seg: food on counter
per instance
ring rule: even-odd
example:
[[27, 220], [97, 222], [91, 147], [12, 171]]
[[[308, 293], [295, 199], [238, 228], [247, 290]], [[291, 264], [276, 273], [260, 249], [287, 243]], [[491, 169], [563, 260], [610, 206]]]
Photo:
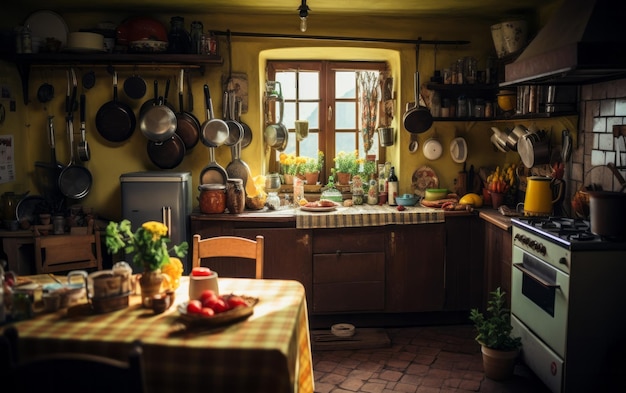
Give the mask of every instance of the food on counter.
[[194, 276], [210, 276], [214, 273], [208, 268], [199, 266], [201, 267], [194, 267], [192, 270], [191, 275]]
[[188, 314], [198, 314], [204, 316], [210, 317], [216, 314], [219, 314], [238, 307], [247, 307], [248, 304], [243, 297], [231, 294], [227, 295], [217, 295], [213, 290], [207, 289], [202, 292], [199, 299], [193, 299], [188, 302], [186, 309]]
[[482, 197], [477, 194], [473, 193], [467, 193], [469, 194], [465, 194], [459, 201], [459, 204], [464, 205], [471, 205], [474, 207], [480, 207], [483, 205], [483, 201]]
[[404, 205], [398, 205], [397, 208], [398, 211], [404, 211], [406, 209]]
[[334, 202], [329, 200], [320, 200], [318, 201], [314, 201], [305, 203], [303, 206], [312, 208], [321, 207], [333, 207], [338, 205]]
[[445, 198], [437, 200], [431, 201], [430, 201], [423, 199], [420, 203], [425, 207], [438, 208], [442, 208], [442, 206], [448, 202], [456, 203], [458, 202], [458, 198]]
[[515, 185], [515, 164], [511, 164], [510, 166], [506, 166], [501, 170], [499, 166], [497, 166], [494, 172], [487, 177], [486, 182], [486, 187], [489, 191], [497, 193], [506, 193], [509, 189], [511, 187]]

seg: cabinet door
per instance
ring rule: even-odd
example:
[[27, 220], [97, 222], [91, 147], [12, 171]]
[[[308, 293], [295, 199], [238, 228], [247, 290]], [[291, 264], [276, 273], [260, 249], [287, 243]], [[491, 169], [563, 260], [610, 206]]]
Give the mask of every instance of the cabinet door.
[[457, 311], [468, 310], [481, 307], [483, 298], [484, 254], [484, 237], [482, 221], [476, 216], [454, 216], [446, 217], [446, 253], [445, 257], [446, 263], [446, 294], [445, 309], [449, 311]]
[[386, 288], [386, 305], [385, 310], [389, 312], [409, 312], [438, 311], [443, 310], [444, 302], [444, 253], [445, 223], [435, 224], [403, 225], [390, 227], [388, 246]]
[[512, 246], [512, 237], [511, 233], [496, 226], [485, 221], [485, 286], [483, 295], [484, 297], [483, 302], [486, 307], [489, 292], [493, 291], [499, 286], [506, 292], [507, 304], [510, 304]]

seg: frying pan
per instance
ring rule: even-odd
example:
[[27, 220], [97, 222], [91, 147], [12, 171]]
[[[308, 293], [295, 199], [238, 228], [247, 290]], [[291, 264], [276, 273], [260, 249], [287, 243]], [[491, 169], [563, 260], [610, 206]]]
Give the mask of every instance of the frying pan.
[[113, 100], [106, 103], [100, 107], [96, 115], [96, 128], [102, 137], [111, 142], [121, 142], [130, 138], [134, 131], [136, 126], [136, 118], [130, 107], [126, 104], [118, 101], [117, 84], [117, 72], [113, 73]]
[[38, 88], [37, 95], [38, 101], [41, 103], [46, 103], [50, 101], [51, 101], [54, 96], [54, 86], [48, 83], [44, 83]]
[[123, 87], [124, 91], [128, 97], [135, 99], [139, 99], [143, 98], [146, 92], [147, 87], [145, 82], [139, 75], [135, 74], [125, 80]]
[[[153, 84], [154, 88], [154, 94], [153, 98], [149, 99], [142, 104], [139, 111], [139, 115], [140, 119], [150, 108], [159, 104], [158, 80], [155, 80]], [[170, 108], [173, 112], [175, 110], [171, 104], [167, 102], [166, 98], [164, 100], [164, 104]], [[165, 96], [167, 98], [167, 93], [169, 89], [169, 80], [166, 86], [166, 91]]]
[[226, 172], [229, 178], [238, 178], [243, 180], [244, 189], [246, 185], [248, 180], [248, 175], [250, 172], [249, 168], [245, 162], [240, 159], [240, 150], [241, 148], [240, 143], [236, 143], [235, 145], [231, 147], [232, 161], [226, 166]]
[[214, 118], [213, 111], [213, 106], [208, 85], [206, 83], [204, 86], [205, 103], [207, 112], [207, 119], [203, 124], [201, 128], [200, 137], [203, 143], [204, 144], [209, 147], [217, 147], [223, 144], [229, 135], [229, 128], [225, 121]]
[[58, 179], [63, 167], [58, 161], [57, 163], [55, 145], [55, 134], [53, 120], [54, 116], [48, 116], [48, 140], [50, 148], [51, 159], [50, 162], [41, 162], [39, 161], [35, 163], [37, 183], [41, 189], [43, 196], [54, 204], [54, 206], [58, 206], [63, 197], [58, 186]]
[[140, 128], [145, 137], [150, 140], [160, 142], [168, 140], [175, 134], [177, 127], [177, 118], [174, 112], [168, 107], [164, 103], [163, 99], [159, 99], [158, 105], [153, 106], [146, 111], [140, 118]]
[[243, 127], [238, 122], [234, 120], [234, 95], [228, 91], [224, 91], [224, 113], [225, 121], [228, 126], [229, 130], [228, 136], [224, 142], [224, 144], [231, 147], [236, 145], [243, 137]]
[[243, 136], [241, 142], [241, 148], [245, 148], [251, 144], [252, 138], [252, 131], [250, 127], [245, 123], [241, 119], [242, 103], [240, 98], [237, 98], [235, 102], [236, 111], [237, 117], [236, 115], [236, 120], [240, 123], [244, 131]]
[[283, 151], [285, 149], [288, 142], [288, 131], [282, 122], [284, 109], [284, 102], [281, 95], [276, 99], [279, 103], [279, 119], [277, 123], [271, 124], [266, 127], [264, 133], [264, 137], [266, 142], [270, 147], [274, 148], [279, 151]]
[[178, 166], [182, 161], [186, 153], [184, 142], [175, 132], [168, 140], [162, 141], [149, 140], [147, 146], [147, 150], [149, 157], [153, 164], [162, 169], [172, 169]]
[[179, 112], [176, 113], [177, 125], [176, 133], [181, 138], [185, 145], [186, 151], [187, 153], [194, 147], [195, 147], [199, 140], [200, 128], [200, 122], [193, 114], [184, 110], [183, 100], [184, 78], [184, 70], [181, 68], [179, 82]]
[[86, 98], [85, 94], [81, 94], [80, 99], [80, 124], [81, 140], [77, 147], [80, 160], [83, 161], [89, 161], [90, 157], [90, 151], [89, 146], [86, 140], [86, 129], [85, 125], [86, 123], [85, 119], [86, 107]]
[[420, 105], [419, 98], [419, 72], [416, 71], [414, 79], [415, 101], [415, 105], [411, 108], [407, 103], [407, 110], [403, 117], [403, 122], [405, 129], [411, 133], [422, 133], [428, 130], [432, 126], [433, 120], [432, 116], [428, 108]]
[[[75, 103], [77, 82], [72, 68], [73, 89], [67, 107], [67, 128], [70, 156], [70, 162], [62, 171], [59, 176], [58, 181], [59, 188], [65, 197], [73, 199], [82, 199], [89, 193], [92, 183], [92, 176], [90, 171], [85, 167], [77, 165], [75, 161], [74, 152], [73, 108]], [[114, 84], [117, 84], [115, 79]], [[69, 73], [68, 78], [69, 81]]]
[[200, 184], [226, 184], [228, 177], [226, 170], [220, 165], [215, 161], [214, 147], [209, 147], [209, 151], [210, 161], [208, 165], [202, 170], [200, 177]]

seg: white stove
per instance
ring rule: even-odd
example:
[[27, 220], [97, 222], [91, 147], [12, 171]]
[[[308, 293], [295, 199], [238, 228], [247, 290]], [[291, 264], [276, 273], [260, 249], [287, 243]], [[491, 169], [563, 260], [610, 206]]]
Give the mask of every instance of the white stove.
[[626, 242], [614, 242], [591, 233], [588, 221], [551, 217], [535, 218], [513, 218], [513, 264], [511, 294], [512, 323], [515, 334], [522, 337], [522, 359], [553, 392], [581, 392], [598, 391], [601, 382], [612, 380], [612, 359], [626, 349], [626, 340], [621, 338], [625, 334], [626, 308], [621, 298], [626, 272]]

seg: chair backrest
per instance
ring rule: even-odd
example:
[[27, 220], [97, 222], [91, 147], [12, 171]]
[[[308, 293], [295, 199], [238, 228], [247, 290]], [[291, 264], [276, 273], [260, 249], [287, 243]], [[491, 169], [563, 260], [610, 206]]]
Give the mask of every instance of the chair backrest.
[[223, 257], [236, 257], [256, 260], [255, 278], [259, 279], [263, 278], [264, 248], [264, 237], [260, 235], [256, 236], [256, 240], [251, 240], [243, 237], [227, 236], [221, 236], [203, 239], [197, 234], [193, 236], [192, 257], [192, 268], [200, 266], [202, 258]]
[[16, 328], [10, 325], [0, 339], [0, 363], [4, 366], [0, 373], [3, 382], [3, 388], [9, 386], [7, 391], [14, 392], [45, 392], [82, 393], [87, 391], [92, 392], [116, 392], [141, 393], [145, 392], [143, 369], [142, 363], [143, 359], [141, 342], [135, 341], [129, 354], [128, 361], [121, 361], [106, 357], [88, 354], [68, 353], [61, 353], [42, 355], [22, 362], [18, 361], [16, 348], [18, 341], [18, 336]]

